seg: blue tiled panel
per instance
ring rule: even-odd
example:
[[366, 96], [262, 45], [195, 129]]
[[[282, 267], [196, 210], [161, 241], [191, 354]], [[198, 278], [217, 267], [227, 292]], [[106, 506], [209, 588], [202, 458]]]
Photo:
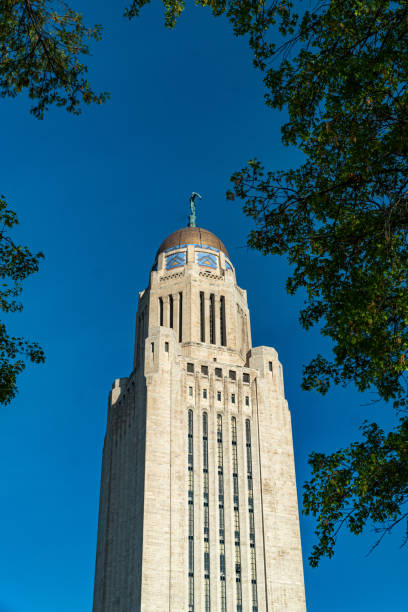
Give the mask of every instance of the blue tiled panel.
[[176, 249], [185, 248], [187, 248], [188, 245], [186, 244], [182, 245], [173, 246], [165, 250], [164, 252], [167, 253]]
[[225, 260], [226, 270], [233, 270], [232, 266], [228, 260], [227, 259]]
[[195, 247], [207, 249], [214, 251], [218, 253], [219, 251], [220, 250], [214, 247], [202, 244], [194, 244], [193, 246]]
[[186, 262], [186, 253], [184, 252], [179, 252], [174, 254], [166, 256], [166, 270], [170, 270], [177, 267], [184, 266]]
[[[202, 244], [192, 244], [192, 246], [199, 248], [208, 249], [218, 253], [219, 251], [220, 250], [214, 247]], [[173, 246], [163, 251], [166, 253], [183, 248], [186, 248], [190, 245], [184, 244], [179, 245]]]
[[209, 268], [217, 269], [217, 256], [210, 253], [206, 253], [198, 252], [197, 255], [197, 262], [200, 266], [211, 267]]

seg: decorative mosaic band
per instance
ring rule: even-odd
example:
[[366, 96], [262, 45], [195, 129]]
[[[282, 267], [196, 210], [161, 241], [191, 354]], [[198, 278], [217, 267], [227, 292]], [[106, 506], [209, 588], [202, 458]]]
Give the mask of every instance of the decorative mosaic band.
[[197, 263], [201, 266], [217, 269], [218, 260], [218, 256], [208, 253], [199, 253], [201, 252], [197, 253]]
[[[172, 247], [163, 252], [175, 251], [172, 253], [166, 255], [166, 270], [171, 270], [175, 268], [185, 266], [187, 255], [186, 251], [179, 250], [187, 247], [189, 245], [180, 245], [176, 247]], [[219, 256], [212, 253], [206, 253], [199, 250], [196, 254], [196, 260], [198, 265], [209, 268], [217, 269]], [[194, 244], [193, 246], [197, 248], [205, 248], [219, 253], [219, 250], [214, 247], [203, 245]], [[234, 271], [231, 262], [225, 257], [225, 264], [226, 270]], [[157, 271], [158, 267], [157, 260], [152, 269], [153, 271]]]
[[173, 246], [163, 251], [165, 253], [167, 253], [171, 251], [183, 248], [187, 248], [188, 245], [186, 244], [183, 244], [179, 245]]
[[177, 267], [184, 266], [186, 262], [186, 252], [178, 252], [173, 255], [168, 255], [166, 258], [166, 270], [170, 270], [175, 268]]
[[[199, 248], [208, 249], [214, 251], [218, 253], [220, 251], [217, 248], [203, 244], [193, 244], [190, 246], [193, 246]], [[183, 244], [179, 245], [173, 246], [165, 250], [164, 249], [164, 253], [167, 253], [171, 251], [179, 249], [186, 248], [190, 245], [187, 244]]]

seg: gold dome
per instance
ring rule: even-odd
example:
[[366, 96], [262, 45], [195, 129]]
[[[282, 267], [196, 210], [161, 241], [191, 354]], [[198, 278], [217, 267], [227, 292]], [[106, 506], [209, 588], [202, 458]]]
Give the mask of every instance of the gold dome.
[[165, 239], [158, 250], [157, 255], [171, 248], [175, 248], [190, 244], [213, 247], [223, 252], [229, 258], [228, 252], [225, 246], [217, 236], [208, 230], [196, 227], [185, 227], [174, 232]]

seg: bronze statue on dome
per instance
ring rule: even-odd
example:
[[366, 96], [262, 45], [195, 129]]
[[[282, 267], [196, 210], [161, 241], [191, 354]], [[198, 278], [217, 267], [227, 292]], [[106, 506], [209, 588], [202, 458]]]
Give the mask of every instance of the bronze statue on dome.
[[190, 209], [191, 213], [189, 217], [188, 227], [196, 227], [196, 206], [195, 201], [197, 197], [201, 200], [202, 199], [201, 195], [195, 192], [194, 191], [190, 197]]

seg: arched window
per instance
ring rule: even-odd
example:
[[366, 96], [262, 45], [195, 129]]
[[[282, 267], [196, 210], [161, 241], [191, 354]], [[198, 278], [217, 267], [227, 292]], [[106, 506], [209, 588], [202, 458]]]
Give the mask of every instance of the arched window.
[[210, 294], [210, 319], [209, 323], [210, 327], [210, 341], [211, 345], [216, 343], [215, 332], [215, 296], [214, 294]]
[[170, 328], [173, 328], [174, 326], [174, 302], [173, 297], [171, 294], [169, 297], [169, 324]]
[[205, 342], [205, 305], [204, 292], [200, 292], [200, 340], [201, 342]]
[[179, 292], [179, 317], [178, 326], [179, 328], [178, 332], [179, 338], [179, 342], [182, 342], [182, 336], [183, 316], [183, 296], [182, 292]]
[[227, 345], [226, 332], [226, 323], [225, 302], [225, 297], [221, 295], [220, 300], [220, 343], [223, 347]]

